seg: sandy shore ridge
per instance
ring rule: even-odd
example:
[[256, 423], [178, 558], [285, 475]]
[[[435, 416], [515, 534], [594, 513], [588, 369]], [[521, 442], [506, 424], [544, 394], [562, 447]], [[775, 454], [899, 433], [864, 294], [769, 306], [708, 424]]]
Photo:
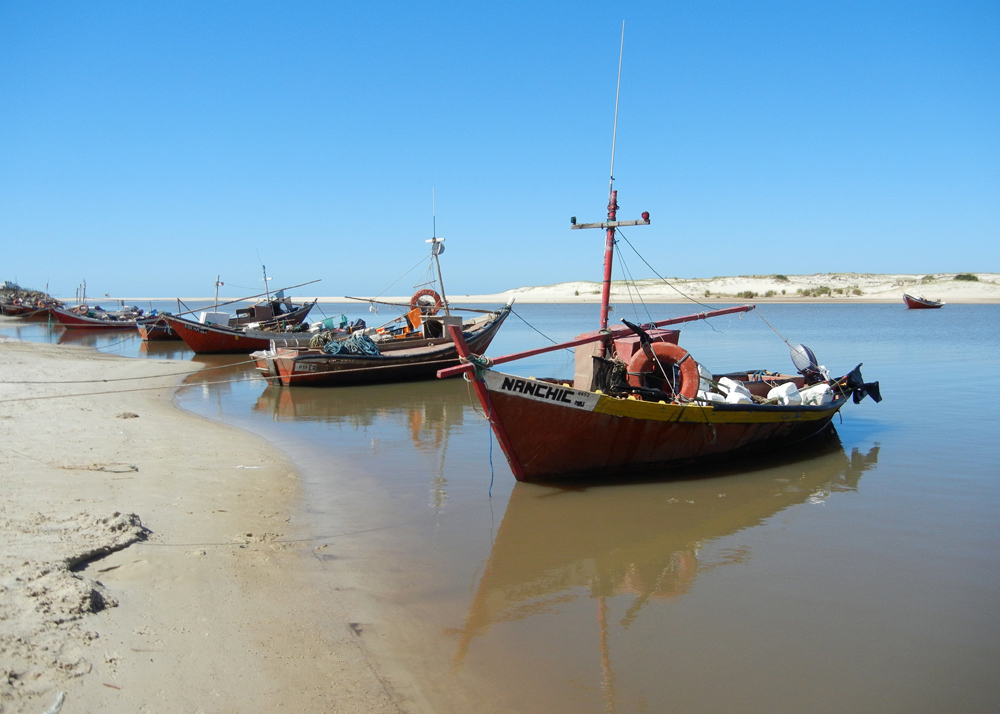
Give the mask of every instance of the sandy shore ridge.
[[0, 379], [0, 486], [5, 494], [0, 516], [0, 713], [43, 713], [63, 701], [62, 712], [396, 712], [413, 710], [372, 663], [357, 632], [366, 615], [353, 596], [347, 567], [334, 591], [317, 592], [315, 572], [322, 568], [328, 582], [335, 544], [303, 540], [289, 514], [300, 495], [298, 474], [279, 451], [251, 435], [179, 410], [170, 396], [192, 363], [122, 358], [79, 347], [23, 343], [0, 338], [4, 370]]

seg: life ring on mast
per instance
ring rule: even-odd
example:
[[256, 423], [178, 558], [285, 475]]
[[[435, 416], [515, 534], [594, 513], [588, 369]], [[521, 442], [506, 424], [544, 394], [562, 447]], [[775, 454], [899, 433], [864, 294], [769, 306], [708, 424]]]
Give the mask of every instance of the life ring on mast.
[[[416, 292], [411, 298], [410, 305], [411, 309], [420, 308], [423, 314], [432, 316], [436, 314], [443, 304], [441, 296], [435, 291], [431, 289], [423, 289]], [[424, 298], [431, 298], [433, 303], [423, 299]]]
[[[656, 342], [651, 345], [652, 351], [660, 365], [665, 368], [672, 365], [677, 365], [680, 369], [680, 385], [674, 385], [676, 394], [687, 399], [693, 399], [696, 395], [699, 387], [700, 377], [697, 363], [686, 350], [672, 343]], [[632, 387], [643, 387], [643, 374], [652, 374], [658, 371], [658, 365], [641, 349], [633, 355], [627, 366], [628, 375], [627, 380]]]

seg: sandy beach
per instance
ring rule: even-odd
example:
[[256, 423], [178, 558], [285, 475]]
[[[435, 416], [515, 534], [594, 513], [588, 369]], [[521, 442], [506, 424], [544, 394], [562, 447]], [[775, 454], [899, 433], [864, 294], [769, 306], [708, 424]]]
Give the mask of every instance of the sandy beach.
[[335, 545], [303, 541], [288, 513], [299, 494], [298, 474], [282, 454], [254, 436], [182, 411], [172, 403], [173, 391], [193, 365], [188, 362], [126, 359], [83, 348], [1, 340], [0, 348], [5, 366], [0, 384], [0, 481], [5, 497], [0, 513], [0, 712], [266, 712], [283, 711], [396, 712], [412, 710], [405, 697], [386, 684], [391, 678], [374, 667], [360, 638], [365, 616], [344, 568], [342, 588], [317, 593], [309, 574], [336, 561]]

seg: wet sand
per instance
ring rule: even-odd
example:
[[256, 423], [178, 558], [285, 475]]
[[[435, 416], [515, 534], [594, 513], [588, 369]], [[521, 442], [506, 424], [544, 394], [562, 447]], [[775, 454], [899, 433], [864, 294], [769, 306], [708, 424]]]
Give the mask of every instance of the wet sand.
[[[297, 471], [282, 454], [257, 437], [185, 412], [173, 405], [172, 392], [192, 366], [191, 362], [134, 360], [98, 353], [86, 348], [0, 340], [4, 368], [0, 384], [0, 488], [5, 493], [0, 519], [0, 713], [44, 712], [64, 701], [63, 711], [250, 712], [296, 711], [397, 712], [414, 710], [415, 703], [387, 683], [399, 677], [375, 667], [358, 634], [365, 625], [365, 606], [328, 541], [320, 545], [303, 538], [290, 514], [301, 492]], [[328, 583], [332, 567], [337, 587], [318, 593], [314, 573], [323, 568]]]

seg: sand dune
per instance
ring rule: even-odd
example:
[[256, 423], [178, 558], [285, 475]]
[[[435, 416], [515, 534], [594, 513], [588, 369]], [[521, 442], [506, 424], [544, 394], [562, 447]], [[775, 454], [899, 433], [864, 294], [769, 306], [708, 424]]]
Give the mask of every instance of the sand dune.
[[[646, 302], [684, 302], [692, 298], [698, 301], [733, 301], [744, 300], [784, 302], [828, 301], [877, 302], [901, 302], [904, 293], [955, 303], [1000, 303], [1000, 273], [975, 273], [976, 280], [956, 279], [956, 273], [882, 275], [857, 273], [823, 273], [810, 275], [765, 275], [700, 278], [670, 278], [638, 281], [630, 293], [628, 284], [622, 281], [612, 282], [612, 300], [627, 301], [638, 293]], [[453, 302], [503, 302], [512, 297], [519, 302], [596, 302], [600, 300], [601, 283], [580, 281], [545, 286], [523, 287], [491, 295], [448, 295]]]

